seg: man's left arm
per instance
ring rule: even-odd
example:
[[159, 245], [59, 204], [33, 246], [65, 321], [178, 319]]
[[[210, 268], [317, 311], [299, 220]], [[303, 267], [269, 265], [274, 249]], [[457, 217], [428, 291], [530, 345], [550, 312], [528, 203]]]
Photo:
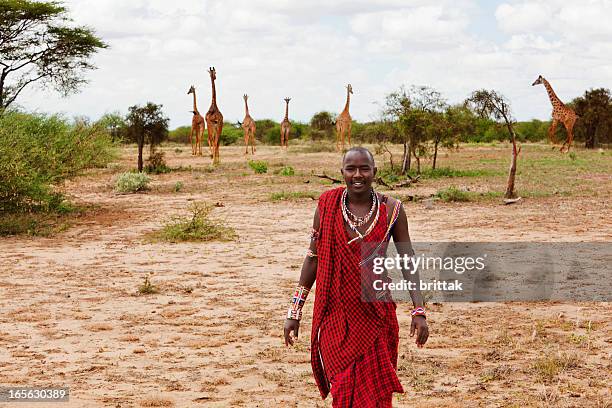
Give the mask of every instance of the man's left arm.
[[[414, 254], [409, 234], [407, 217], [403, 205], [400, 204], [399, 214], [391, 232], [393, 237], [397, 252], [403, 260], [406, 257], [411, 258]], [[418, 270], [414, 270], [411, 260], [408, 268], [401, 268], [402, 274], [405, 280], [413, 283], [415, 289], [409, 291], [415, 310], [424, 307], [423, 298], [419, 286], [420, 279]], [[412, 337], [416, 333], [416, 343], [419, 348], [423, 347], [427, 340], [429, 335], [428, 327], [425, 316], [416, 314], [412, 316], [410, 335]]]

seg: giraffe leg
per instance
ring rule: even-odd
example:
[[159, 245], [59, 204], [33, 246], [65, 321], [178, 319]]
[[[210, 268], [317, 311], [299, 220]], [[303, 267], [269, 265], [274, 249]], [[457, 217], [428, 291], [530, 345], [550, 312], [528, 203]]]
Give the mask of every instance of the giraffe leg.
[[254, 156], [256, 148], [255, 147], [255, 129], [251, 129], [251, 137], [250, 135], [251, 141], [251, 152]]
[[350, 148], [351, 145], [351, 136], [352, 122], [349, 122], [347, 128], [348, 144]]
[[207, 141], [208, 141], [209, 152], [210, 154], [210, 158], [213, 158], [213, 152], [214, 132], [213, 127], [215, 126], [211, 123], [212, 124], [209, 124], [207, 129], [208, 137]]
[[557, 119], [553, 119], [553, 121], [548, 131], [548, 136], [549, 140], [553, 146], [552, 148], [554, 149], [557, 142], [555, 137], [555, 133], [558, 121]]
[[567, 148], [566, 152], [569, 152], [570, 149], [572, 144], [574, 135], [573, 134], [573, 128], [575, 123], [575, 119], [571, 119], [564, 123], [564, 125], [568, 134], [567, 140], [564, 144], [561, 149], [563, 152], [564, 147], [568, 147]]
[[342, 124], [339, 122], [337, 122], [336, 131], [337, 131], [336, 138], [336, 151], [340, 152], [340, 143], [342, 136], [343, 129], [342, 131]]
[[195, 155], [195, 150], [193, 142], [193, 137], [194, 129], [192, 125], [189, 136], [189, 141], [192, 148], [192, 155]]
[[244, 131], [245, 153], [243, 154], [247, 155], [248, 153], [249, 139], [250, 137], [249, 132], [246, 128]]
[[198, 133], [197, 142], [198, 155], [201, 156], [202, 156], [202, 141], [204, 134], [204, 128], [205, 127], [201, 126]]

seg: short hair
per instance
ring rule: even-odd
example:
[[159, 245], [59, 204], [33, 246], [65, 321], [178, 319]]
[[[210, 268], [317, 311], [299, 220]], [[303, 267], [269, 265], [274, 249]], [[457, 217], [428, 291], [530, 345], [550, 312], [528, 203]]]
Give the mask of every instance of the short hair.
[[373, 166], [375, 167], [375, 162], [373, 154], [366, 148], [361, 146], [356, 146], [348, 149], [344, 154], [342, 160], [342, 164], [344, 164], [345, 158], [350, 152], [359, 152], [368, 155], [371, 161]]

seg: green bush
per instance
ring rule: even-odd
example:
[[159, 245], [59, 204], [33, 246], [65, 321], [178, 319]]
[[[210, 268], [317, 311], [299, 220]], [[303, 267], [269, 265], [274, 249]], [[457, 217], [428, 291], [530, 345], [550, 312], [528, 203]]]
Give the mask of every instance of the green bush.
[[[220, 139], [220, 145], [225, 146], [230, 145], [234, 145], [238, 142], [244, 139], [244, 132], [242, 128], [238, 125], [229, 123], [225, 123], [222, 132]], [[207, 141], [203, 139], [203, 147]]]
[[266, 161], [254, 161], [250, 160], [248, 163], [249, 167], [250, 167], [258, 174], [267, 173], [268, 167], [268, 165]]
[[470, 195], [468, 192], [461, 190], [454, 186], [452, 186], [438, 191], [435, 196], [445, 202], [466, 202], [470, 201]]
[[278, 174], [281, 176], [291, 176], [295, 175], [295, 171], [293, 167], [291, 166], [285, 166], [280, 169], [279, 169], [277, 174]]
[[147, 190], [150, 179], [146, 174], [142, 173], [125, 172], [119, 175], [116, 180], [115, 189], [117, 192], [124, 193], [132, 193]]
[[190, 208], [191, 217], [175, 217], [165, 224], [162, 230], [150, 234], [151, 238], [168, 242], [197, 241], [210, 241], [214, 240], [227, 241], [235, 240], [238, 237], [233, 228], [222, 225], [220, 221], [211, 220], [209, 217], [212, 207], [203, 203], [193, 203]]
[[84, 121], [73, 123], [58, 115], [49, 116], [40, 114], [30, 114], [13, 111], [8, 111], [0, 115], [0, 212], [53, 211], [65, 200], [53, 187], [68, 178], [78, 175], [83, 169], [95, 167], [105, 167], [115, 156], [114, 145], [108, 132], [102, 125], [96, 124], [92, 125]]
[[[170, 142], [186, 144], [189, 144], [189, 135], [191, 130], [191, 126], [182, 126], [168, 132], [168, 141]], [[204, 133], [206, 137], [206, 129]]]
[[172, 171], [167, 165], [164, 158], [165, 155], [164, 152], [158, 151], [152, 153], [147, 160], [147, 165], [144, 169], [145, 172], [152, 174], [159, 174], [168, 173]]
[[267, 129], [263, 135], [262, 142], [266, 144], [273, 145], [280, 145], [280, 125], [275, 123], [273, 127], [271, 127], [267, 128]]

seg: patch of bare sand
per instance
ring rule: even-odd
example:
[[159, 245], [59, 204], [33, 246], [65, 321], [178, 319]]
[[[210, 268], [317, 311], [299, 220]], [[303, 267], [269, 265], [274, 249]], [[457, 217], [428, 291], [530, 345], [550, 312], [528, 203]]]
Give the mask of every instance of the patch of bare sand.
[[[282, 343], [283, 316], [290, 293], [298, 278], [316, 200], [271, 202], [269, 193], [285, 191], [320, 192], [333, 187], [309, 175], [311, 171], [332, 173], [340, 165], [338, 156], [331, 153], [285, 154], [272, 147], [258, 147], [256, 159], [269, 161], [270, 174], [254, 175], [239, 147], [222, 148], [222, 165], [211, 171], [207, 159], [191, 157], [187, 147], [181, 153], [166, 148], [169, 164], [181, 170], [154, 177], [151, 192], [121, 196], [111, 190], [114, 176], [133, 162], [133, 149], [127, 149], [114, 169], [96, 170], [67, 184], [67, 191], [75, 200], [98, 205], [100, 209], [79, 220], [73, 228], [53, 238], [11, 237], [0, 242], [0, 385], [71, 387], [70, 407], [95, 406], [124, 407], [331, 406], [331, 400], [321, 401], [309, 368], [309, 331], [314, 295], [308, 300], [299, 343], [288, 349]], [[492, 304], [462, 303], [431, 305], [428, 318], [431, 336], [426, 348], [418, 350], [409, 336], [409, 304], [397, 305], [401, 329], [399, 375], [407, 394], [395, 397], [397, 407], [535, 406], [605, 406], [610, 403], [610, 347], [612, 311], [608, 303], [496, 303]], [[600, 197], [551, 197], [526, 200], [512, 207], [493, 202], [458, 204], [438, 203], [429, 211], [420, 203], [405, 203], [413, 241], [611, 241], [610, 189]], [[227, 220], [240, 236], [236, 242], [164, 244], [147, 242], [143, 234], [159, 228], [170, 216], [187, 214], [188, 204], [197, 200], [224, 204], [212, 213]], [[161, 291], [153, 296], [137, 294], [145, 272]], [[273, 170], [289, 164], [297, 170], [294, 177], [274, 176]], [[431, 184], [393, 192], [430, 194]], [[465, 155], [479, 155], [481, 149], [465, 149]], [[185, 186], [179, 193], [173, 191], [178, 180]]]

